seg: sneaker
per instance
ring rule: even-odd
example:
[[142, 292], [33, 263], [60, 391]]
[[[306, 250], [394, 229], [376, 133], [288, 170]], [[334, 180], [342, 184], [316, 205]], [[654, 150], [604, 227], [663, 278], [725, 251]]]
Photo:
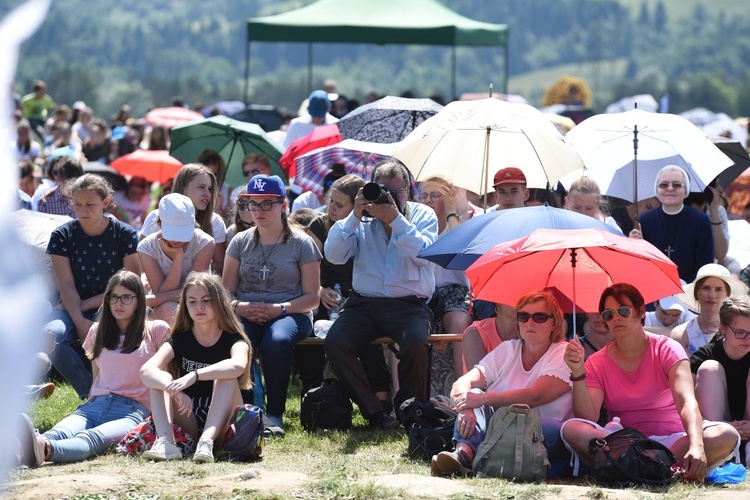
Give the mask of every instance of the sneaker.
[[263, 433], [265, 438], [269, 438], [276, 437], [285, 438], [285, 432], [282, 425], [280, 425], [277, 421], [265, 414], [264, 413], [262, 417], [263, 427]]
[[214, 462], [213, 449], [213, 440], [207, 439], [200, 439], [197, 444], [195, 453], [193, 457], [193, 461], [200, 463], [210, 462]]
[[435, 468], [440, 474], [449, 475], [457, 474], [462, 475], [473, 475], [472, 465], [472, 461], [464, 451], [457, 450], [453, 452], [442, 451], [434, 458], [435, 464]]
[[44, 441], [38, 432], [34, 427], [32, 422], [28, 415], [21, 413], [21, 417], [22, 423], [20, 441], [21, 446], [20, 453], [20, 464], [30, 467], [37, 467], [43, 463], [44, 459]]
[[371, 427], [378, 428], [389, 431], [398, 429], [402, 425], [399, 421], [384, 411], [375, 414], [369, 417], [368, 420]]
[[45, 399], [49, 397], [54, 393], [55, 387], [54, 383], [44, 383], [46, 384], [30, 385], [26, 385], [26, 395], [32, 400]]
[[150, 449], [144, 452], [142, 456], [147, 459], [158, 461], [174, 460], [183, 458], [181, 450], [176, 445], [166, 440], [166, 437], [159, 437], [154, 442]]

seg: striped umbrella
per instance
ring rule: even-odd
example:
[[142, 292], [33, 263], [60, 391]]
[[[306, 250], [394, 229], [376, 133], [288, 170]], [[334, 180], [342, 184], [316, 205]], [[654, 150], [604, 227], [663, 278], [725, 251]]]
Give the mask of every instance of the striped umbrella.
[[365, 179], [369, 179], [371, 175], [373, 166], [379, 162], [390, 157], [400, 143], [384, 144], [347, 139], [336, 144], [319, 148], [300, 156], [295, 159], [297, 174], [294, 182], [306, 191], [311, 191], [320, 196], [323, 191], [323, 179], [330, 171], [330, 167], [335, 163], [343, 164], [347, 174], [355, 174]]

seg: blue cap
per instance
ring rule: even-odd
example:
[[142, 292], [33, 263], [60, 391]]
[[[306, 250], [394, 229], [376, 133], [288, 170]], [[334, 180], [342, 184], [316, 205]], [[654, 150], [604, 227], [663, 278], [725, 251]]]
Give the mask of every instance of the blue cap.
[[112, 131], [112, 133], [110, 139], [111, 141], [115, 141], [123, 139], [128, 131], [128, 127], [126, 126], [116, 126]]
[[324, 117], [330, 108], [331, 106], [331, 102], [328, 96], [328, 93], [323, 90], [316, 90], [312, 92], [308, 98], [308, 112], [311, 116], [318, 117]]
[[72, 157], [72, 158], [76, 157], [76, 153], [72, 146], [66, 146], [57, 148], [51, 152], [48, 157], [48, 162], [56, 158], [61, 157]]
[[269, 176], [262, 174], [258, 174], [250, 179], [247, 185], [247, 192], [240, 197], [259, 196], [263, 195], [268, 196], [273, 196], [286, 197], [286, 190], [282, 179], [277, 175]]

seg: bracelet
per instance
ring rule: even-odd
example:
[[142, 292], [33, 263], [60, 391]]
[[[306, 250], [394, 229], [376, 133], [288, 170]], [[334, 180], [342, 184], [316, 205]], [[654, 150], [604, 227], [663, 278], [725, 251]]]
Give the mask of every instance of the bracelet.
[[721, 225], [724, 224], [720, 221], [721, 222], [715, 222], [711, 221], [711, 224], [714, 225]]
[[199, 378], [198, 369], [194, 369], [196, 370], [193, 370], [194, 375], [195, 373], [196, 378], [196, 382], [200, 380]]
[[586, 376], [586, 374], [584, 373], [579, 376], [573, 376], [571, 371], [571, 374], [569, 380], [573, 382], [581, 381], [585, 380]]
[[456, 219], [460, 221], [460, 217], [455, 213], [451, 213], [446, 216], [446, 222], [452, 217], [456, 217]]
[[236, 311], [239, 301], [240, 300], [235, 300], [231, 302], [233, 312], [236, 314], [237, 311]]

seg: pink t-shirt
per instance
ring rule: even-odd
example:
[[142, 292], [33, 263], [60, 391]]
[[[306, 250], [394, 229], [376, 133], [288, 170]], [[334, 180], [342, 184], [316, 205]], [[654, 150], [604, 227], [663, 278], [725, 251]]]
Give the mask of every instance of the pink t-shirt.
[[[119, 349], [114, 351], [104, 348], [96, 359], [92, 361], [98, 367], [98, 374], [92, 385], [91, 397], [114, 393], [137, 401], [150, 409], [150, 402], [149, 391], [141, 380], [139, 372], [143, 364], [154, 355], [170, 333], [170, 327], [166, 322], [159, 320], [151, 322], [146, 322], [146, 329], [143, 341], [138, 349], [128, 354], [121, 353]], [[83, 345], [85, 351], [88, 352], [93, 349], [95, 338], [99, 323], [94, 323], [88, 333]], [[125, 339], [122, 335], [121, 342]]]
[[670, 337], [646, 333], [650, 345], [636, 370], [631, 373], [626, 372], [615, 363], [607, 353], [611, 343], [589, 357], [585, 364], [587, 386], [601, 389], [604, 393], [603, 405], [607, 409], [610, 420], [615, 416], [620, 417], [623, 426], [635, 428], [647, 436], [663, 436], [684, 431], [683, 425], [675, 405], [669, 382], [669, 371], [677, 363], [687, 358], [684, 348]]

